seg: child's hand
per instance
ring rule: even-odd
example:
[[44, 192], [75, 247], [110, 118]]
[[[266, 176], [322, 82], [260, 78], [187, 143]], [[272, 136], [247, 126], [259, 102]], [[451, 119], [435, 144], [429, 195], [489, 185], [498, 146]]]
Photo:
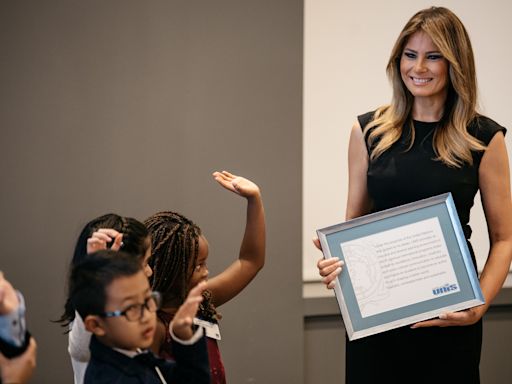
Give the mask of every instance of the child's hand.
[[0, 353], [0, 371], [1, 381], [4, 383], [27, 383], [33, 372], [36, 365], [36, 341], [31, 337], [27, 350], [19, 356], [8, 360], [4, 355]]
[[256, 184], [249, 180], [245, 178], [234, 175], [226, 171], [219, 172], [217, 171], [213, 173], [213, 175], [216, 181], [225, 188], [246, 198], [255, 197], [260, 195], [260, 189]]
[[123, 234], [113, 229], [106, 228], [104, 229], [99, 229], [93, 233], [89, 239], [87, 239], [87, 254], [90, 254], [100, 250], [107, 250], [107, 244], [113, 240], [113, 245], [109, 248], [114, 251], [118, 251], [122, 245], [122, 238]]
[[10, 313], [17, 309], [19, 305], [19, 301], [16, 292], [10, 283], [4, 277], [2, 272], [0, 270], [0, 315], [5, 315]]
[[189, 340], [193, 335], [192, 325], [200, 304], [203, 299], [202, 293], [207, 287], [207, 282], [203, 281], [194, 287], [189, 293], [185, 301], [178, 309], [170, 325], [169, 326], [175, 336], [182, 340]]

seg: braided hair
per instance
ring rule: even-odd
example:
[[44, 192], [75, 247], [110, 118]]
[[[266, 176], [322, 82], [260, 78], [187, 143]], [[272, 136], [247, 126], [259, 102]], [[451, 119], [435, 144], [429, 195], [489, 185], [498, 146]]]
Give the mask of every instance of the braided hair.
[[[123, 234], [123, 244], [121, 250], [125, 253], [138, 259], [142, 265], [146, 251], [149, 247], [148, 237], [149, 233], [143, 223], [133, 218], [121, 216], [113, 213], [109, 213], [98, 217], [87, 223], [82, 230], [76, 243], [73, 256], [69, 270], [71, 272], [75, 266], [87, 258], [87, 241], [96, 230], [103, 228], [108, 228], [113, 229]], [[75, 317], [75, 308], [69, 297], [65, 304], [65, 311], [57, 322], [60, 322], [64, 327], [68, 327]], [[107, 244], [107, 248], [110, 248], [111, 244]], [[72, 284], [71, 280], [68, 285]]]
[[[147, 228], [151, 235], [152, 247], [152, 254], [149, 264], [153, 271], [150, 281], [153, 290], [162, 293], [163, 307], [178, 307], [184, 302], [189, 291], [189, 283], [192, 276], [194, 267], [197, 261], [199, 250], [199, 238], [201, 234], [200, 228], [190, 220], [179, 213], [167, 211], [154, 214], [144, 221]], [[210, 321], [216, 321], [219, 317], [212, 303], [211, 292], [205, 291], [203, 295], [204, 299], [199, 308], [199, 316]]]

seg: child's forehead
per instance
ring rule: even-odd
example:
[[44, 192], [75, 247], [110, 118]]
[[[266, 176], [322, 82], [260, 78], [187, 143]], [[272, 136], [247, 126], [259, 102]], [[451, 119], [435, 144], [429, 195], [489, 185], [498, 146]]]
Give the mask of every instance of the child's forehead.
[[137, 298], [146, 294], [150, 291], [149, 281], [142, 270], [131, 276], [124, 276], [116, 278], [106, 287], [106, 304], [113, 303], [121, 303], [132, 298]]

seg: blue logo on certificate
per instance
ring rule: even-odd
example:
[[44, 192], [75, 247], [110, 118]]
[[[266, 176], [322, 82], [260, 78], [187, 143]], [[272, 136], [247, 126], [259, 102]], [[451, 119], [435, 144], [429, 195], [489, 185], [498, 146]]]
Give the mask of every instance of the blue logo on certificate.
[[445, 284], [445, 285], [438, 287], [432, 289], [432, 291], [433, 295], [437, 296], [445, 294], [454, 292], [459, 291], [457, 284]]

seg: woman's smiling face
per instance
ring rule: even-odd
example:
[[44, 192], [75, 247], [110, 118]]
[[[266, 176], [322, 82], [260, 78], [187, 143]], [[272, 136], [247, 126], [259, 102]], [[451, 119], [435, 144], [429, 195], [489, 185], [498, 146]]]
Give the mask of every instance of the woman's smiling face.
[[424, 31], [419, 31], [411, 35], [404, 47], [400, 60], [400, 71], [402, 79], [407, 88], [415, 98], [442, 98], [443, 103], [447, 96], [449, 82], [448, 65], [448, 61], [444, 58], [439, 50], [434, 44], [431, 38]]

